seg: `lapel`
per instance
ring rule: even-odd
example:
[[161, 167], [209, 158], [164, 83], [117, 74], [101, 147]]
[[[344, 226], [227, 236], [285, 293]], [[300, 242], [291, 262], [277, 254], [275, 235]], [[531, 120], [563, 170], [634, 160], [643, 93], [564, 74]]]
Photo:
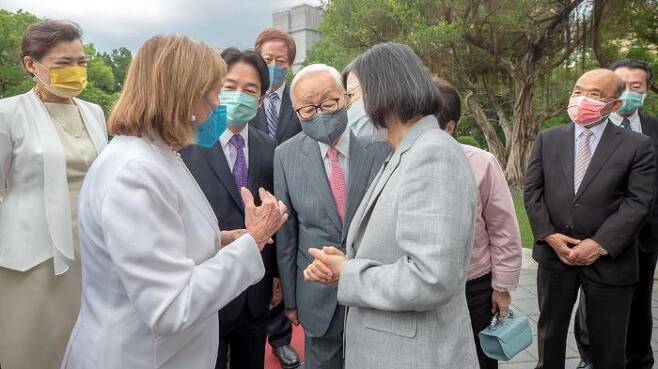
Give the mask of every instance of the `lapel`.
[[574, 168], [575, 154], [574, 150], [575, 142], [575, 125], [572, 123], [562, 128], [561, 136], [560, 140], [562, 148], [557, 148], [564, 173], [564, 177], [567, 183], [568, 188], [570, 188], [573, 194], [574, 185]]
[[368, 215], [385, 186], [392, 175], [400, 165], [402, 155], [408, 151], [422, 134], [428, 130], [433, 129], [439, 129], [438, 123], [435, 117], [431, 116], [426, 116], [413, 125], [409, 130], [397, 149], [388, 157], [376, 178], [373, 181], [354, 219], [348, 239], [348, 248], [350, 247], [356, 235], [359, 234]]
[[275, 138], [277, 142], [282, 142], [288, 128], [290, 124], [291, 116], [294, 112], [292, 106], [290, 95], [289, 87], [290, 86], [286, 85], [283, 92], [282, 96], [280, 109], [279, 114], [279, 121], [277, 127], [276, 137]]
[[218, 140], [212, 148], [205, 148], [198, 146], [195, 147], [199, 149], [217, 177], [226, 189], [232, 199], [243, 212], [243, 207], [241, 197], [236, 187], [235, 182], [226, 157], [221, 146], [221, 141]]
[[316, 141], [305, 135], [304, 137], [302, 152], [306, 156], [306, 160], [303, 160], [304, 171], [302, 172], [313, 184], [313, 188], [317, 189], [320, 201], [319, 201], [334, 225], [335, 225], [338, 232], [342, 231], [343, 226], [340, 221], [339, 215], [330, 190], [328, 180], [323, 162], [321, 156], [319, 145]]
[[576, 194], [574, 201], [578, 199], [600, 170], [611, 155], [622, 141], [621, 129], [608, 120], [607, 125], [600, 139], [594, 154], [577, 193]]
[[267, 134], [267, 127], [265, 111], [265, 105], [264, 103], [258, 108], [256, 116], [247, 125], [256, 128]]
[[[367, 154], [366, 149], [353, 133], [350, 132], [350, 149], [349, 172], [347, 201], [344, 225], [350, 225], [356, 211], [359, 206], [364, 194], [368, 188], [368, 179], [370, 176], [370, 170], [373, 163], [372, 156]], [[342, 241], [345, 241], [347, 237], [349, 226], [343, 226]]]
[[[246, 127], [249, 131], [248, 140], [248, 151], [249, 155], [248, 162], [248, 188], [256, 198], [257, 197], [259, 184], [259, 175], [263, 161], [261, 157], [263, 151], [258, 149], [260, 147], [260, 139], [253, 129]], [[244, 211], [242, 207], [240, 208]], [[241, 205], [242, 201], [240, 201]]]

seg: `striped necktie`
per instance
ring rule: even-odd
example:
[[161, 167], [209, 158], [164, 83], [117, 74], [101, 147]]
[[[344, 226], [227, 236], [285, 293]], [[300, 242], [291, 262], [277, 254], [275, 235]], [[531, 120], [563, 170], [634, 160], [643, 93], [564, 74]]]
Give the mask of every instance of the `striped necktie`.
[[239, 193], [241, 187], [247, 187], [248, 177], [248, 172], [246, 160], [244, 152], [245, 142], [243, 137], [238, 134], [234, 134], [228, 142], [236, 149], [236, 157], [233, 168], [233, 174], [235, 183]]
[[267, 94], [267, 101], [266, 112], [267, 128], [268, 134], [273, 137], [276, 137], [276, 133], [278, 124], [279, 112], [280, 104], [276, 103], [280, 101], [279, 96], [275, 91], [269, 91]]
[[627, 118], [623, 118], [621, 125], [621, 127], [626, 128], [624, 129], [632, 130], [631, 123], [630, 125], [630, 120]]
[[346, 186], [344, 173], [338, 158], [339, 153], [335, 147], [331, 146], [328, 150], [327, 154], [330, 164], [330, 171], [329, 182], [330, 188], [339, 216], [341, 223], [344, 223], [346, 199]]
[[587, 170], [591, 160], [590, 139], [593, 133], [590, 129], [586, 129], [580, 134], [579, 139], [578, 151], [577, 155], [574, 170], [574, 192], [577, 193]]

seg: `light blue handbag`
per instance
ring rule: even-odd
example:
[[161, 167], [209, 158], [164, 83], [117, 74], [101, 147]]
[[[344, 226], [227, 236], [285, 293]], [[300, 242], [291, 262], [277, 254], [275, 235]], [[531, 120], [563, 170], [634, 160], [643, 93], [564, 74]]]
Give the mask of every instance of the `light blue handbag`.
[[490, 325], [479, 333], [480, 345], [485, 355], [493, 359], [501, 361], [507, 361], [532, 344], [532, 331], [527, 317], [523, 315], [515, 315], [511, 311], [506, 319], [499, 319], [498, 315], [494, 316]]

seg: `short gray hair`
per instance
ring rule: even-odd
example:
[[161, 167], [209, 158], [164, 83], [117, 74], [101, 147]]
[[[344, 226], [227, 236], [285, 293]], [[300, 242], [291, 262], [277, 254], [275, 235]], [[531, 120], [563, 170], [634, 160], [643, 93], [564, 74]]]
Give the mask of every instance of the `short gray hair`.
[[291, 97], [294, 96], [294, 92], [296, 84], [301, 80], [311, 74], [320, 72], [324, 72], [329, 73], [336, 83], [336, 85], [339, 89], [339, 91], [344, 91], [341, 74], [333, 67], [329, 66], [325, 64], [311, 64], [301, 69], [294, 77], [291, 83], [290, 89], [291, 93]]
[[394, 116], [404, 122], [419, 116], [436, 115], [440, 112], [442, 107], [440, 95], [431, 80], [425, 67], [420, 59], [409, 46], [390, 42], [376, 45], [362, 54], [355, 60], [353, 72], [357, 75], [363, 94], [363, 99], [366, 112], [377, 127], [387, 127], [387, 119]]

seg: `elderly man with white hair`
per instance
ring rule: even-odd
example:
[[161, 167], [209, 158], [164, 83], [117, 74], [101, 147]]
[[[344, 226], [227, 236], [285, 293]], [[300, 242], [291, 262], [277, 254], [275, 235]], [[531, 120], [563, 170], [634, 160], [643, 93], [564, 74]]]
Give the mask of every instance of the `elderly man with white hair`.
[[291, 84], [291, 92], [293, 108], [301, 123], [303, 131], [276, 148], [274, 160], [274, 189], [276, 196], [289, 207], [289, 220], [277, 234], [277, 258], [287, 316], [295, 324], [301, 324], [305, 332], [305, 360], [307, 369], [342, 369], [343, 328], [345, 309], [337, 303], [336, 289], [330, 286], [304, 282], [303, 271], [313, 260], [306, 250], [324, 246], [333, 246], [344, 251], [349, 224], [364, 195], [369, 184], [380, 168], [390, 148], [384, 143], [367, 144], [355, 137], [347, 127], [347, 110], [349, 103], [338, 70], [323, 64], [314, 64], [304, 68], [297, 73]]

